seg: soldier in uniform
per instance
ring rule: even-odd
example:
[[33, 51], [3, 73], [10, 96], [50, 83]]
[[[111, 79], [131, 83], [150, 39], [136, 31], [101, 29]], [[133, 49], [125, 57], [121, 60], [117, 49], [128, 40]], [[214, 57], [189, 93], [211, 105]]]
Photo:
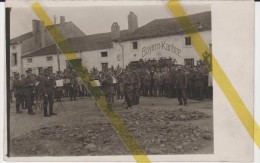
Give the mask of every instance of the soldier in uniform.
[[25, 92], [26, 88], [25, 87], [25, 75], [23, 74], [21, 75], [22, 89], [22, 100], [21, 101], [22, 109], [27, 109], [27, 106]]
[[[50, 71], [47, 67], [45, 70], [44, 68], [44, 76], [42, 77], [41, 84], [40, 84], [42, 88], [41, 88], [43, 93], [44, 99], [43, 105], [44, 109], [44, 117], [48, 117], [52, 115], [57, 115], [57, 114], [53, 112], [54, 97], [55, 83], [54, 79], [50, 77]], [[49, 115], [47, 108], [49, 104]]]
[[23, 86], [21, 81], [19, 79], [19, 73], [16, 73], [14, 76], [13, 86], [14, 90], [14, 95], [16, 99], [16, 112], [17, 114], [21, 114], [23, 112], [21, 111], [20, 110], [20, 105], [22, 102], [23, 94], [22, 90]]
[[178, 66], [178, 71], [176, 72], [175, 85], [176, 90], [178, 97], [179, 105], [187, 105], [187, 99], [185, 93], [185, 91], [187, 87], [187, 75], [185, 74], [180, 66]]
[[195, 87], [197, 100], [202, 101], [204, 99], [204, 95], [202, 94], [204, 94], [203, 90], [204, 82], [204, 75], [202, 71], [197, 67], [195, 70], [194, 74], [195, 76]]
[[176, 70], [175, 66], [172, 66], [170, 70], [170, 87], [169, 94], [171, 98], [175, 98], [176, 96], [175, 92], [176, 84], [175, 86], [176, 76]]
[[33, 115], [35, 115], [35, 113], [34, 113], [32, 108], [33, 100], [32, 102], [33, 96], [33, 92], [35, 85], [33, 76], [32, 71], [31, 69], [27, 69], [26, 72], [27, 75], [24, 80], [25, 94], [27, 107], [28, 109], [28, 114]]
[[149, 87], [150, 83], [150, 75], [148, 70], [147, 69], [144, 73], [143, 82], [143, 88], [144, 86], [143, 90], [144, 88], [143, 96], [148, 97], [149, 88], [150, 86]]
[[160, 74], [158, 69], [157, 69], [154, 74], [153, 77], [153, 93], [154, 97], [157, 97], [158, 95], [159, 88]]
[[125, 100], [127, 103], [127, 108], [132, 108], [133, 102], [132, 104], [133, 98], [132, 100], [133, 95], [132, 80], [130, 73], [126, 70], [126, 72], [124, 74], [124, 78], [123, 78], [125, 82], [124, 88], [124, 92]]
[[[62, 93], [63, 89], [63, 86], [58, 86], [60, 87], [56, 87], [55, 90], [55, 94], [57, 102], [61, 102]], [[61, 71], [57, 71], [56, 80], [61, 80], [62, 78], [62, 76]]]
[[104, 71], [101, 78], [101, 82], [99, 83], [101, 83], [103, 92], [107, 100], [108, 104], [112, 104], [113, 98], [113, 94], [114, 90], [113, 85], [113, 78], [111, 74], [109, 73], [107, 69], [104, 69]]
[[188, 74], [187, 75], [188, 82], [187, 91], [188, 98], [194, 99], [193, 98], [195, 97], [194, 88], [195, 80], [194, 73], [194, 69], [192, 68], [190, 68], [190, 70]]
[[133, 72], [131, 73], [133, 78], [132, 83], [133, 91], [132, 89], [133, 95], [133, 105], [138, 105], [139, 103], [140, 93], [139, 89], [140, 85], [140, 79], [138, 74], [137, 71], [133, 70], [135, 71], [131, 71]]
[[74, 72], [72, 72], [70, 77], [69, 92], [71, 102], [72, 100], [76, 101], [77, 91], [78, 87], [77, 83], [78, 85], [76, 75]]

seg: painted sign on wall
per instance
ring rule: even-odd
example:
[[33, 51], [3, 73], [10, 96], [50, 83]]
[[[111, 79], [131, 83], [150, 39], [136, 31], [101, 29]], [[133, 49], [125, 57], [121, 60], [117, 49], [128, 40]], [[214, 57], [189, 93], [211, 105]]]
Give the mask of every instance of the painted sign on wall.
[[149, 46], [144, 46], [142, 49], [142, 57], [144, 57], [148, 55], [152, 55], [151, 54], [153, 51], [164, 50], [175, 54], [179, 56], [180, 58], [181, 49], [180, 49], [176, 47], [172, 44], [169, 44], [165, 41], [161, 41], [160, 43], [156, 43]]

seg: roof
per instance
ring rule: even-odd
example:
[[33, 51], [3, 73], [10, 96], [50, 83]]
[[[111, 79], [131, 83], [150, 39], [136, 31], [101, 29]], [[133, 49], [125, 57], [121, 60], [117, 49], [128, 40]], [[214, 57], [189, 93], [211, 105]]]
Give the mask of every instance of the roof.
[[[167, 36], [172, 35], [184, 34], [184, 32], [181, 28], [176, 18], [167, 18], [165, 19], [158, 19], [154, 20], [147, 24], [137, 29], [132, 33], [127, 30], [120, 31], [120, 36], [117, 40], [112, 40], [111, 36], [111, 32], [96, 34], [79, 37], [68, 38], [67, 41], [70, 47], [63, 53], [69, 53], [72, 49], [74, 52], [85, 51], [89, 51], [107, 49], [112, 48], [112, 43], [113, 41], [117, 42], [124, 41], [141, 39], [155, 37]], [[200, 23], [200, 27], [196, 29], [200, 32], [203, 31], [211, 30], [211, 12], [205, 12], [201, 13], [195, 14], [189, 16], [193, 23], [196, 24]], [[30, 57], [47, 55], [56, 54], [57, 52], [56, 46], [57, 45], [53, 44], [46, 47], [27, 54], [22, 57]]]
[[[145, 38], [158, 37], [170, 35], [175, 35], [184, 34], [184, 32], [176, 18], [168, 18], [164, 19], [156, 19], [145, 25], [135, 30], [134, 32], [127, 35], [121, 37], [113, 41], [118, 41], [118, 42], [122, 41], [133, 40], [143, 39]], [[204, 31], [211, 30], [211, 13], [212, 12], [208, 11], [207, 12], [197, 13], [198, 14], [189, 15], [189, 17], [195, 26], [196, 25], [198, 33], [199, 32]], [[185, 17], [183, 17], [178, 18], [181, 19]]]
[[[40, 49], [41, 48], [40, 45], [36, 43], [35, 38], [36, 36], [33, 35], [33, 32], [29, 32], [27, 33], [17, 37], [10, 40], [10, 44], [22, 43], [22, 54], [35, 51]], [[49, 30], [55, 29], [54, 28], [55, 25], [66, 39], [70, 38], [77, 37], [85, 36], [84, 32], [81, 31], [73, 22], [69, 21], [70, 22], [65, 22], [61, 24], [47, 26], [45, 27]], [[54, 44], [54, 42], [50, 36], [49, 36], [46, 31], [44, 34], [45, 40], [45, 46], [48, 46]]]
[[[68, 49], [67, 47], [63, 53], [77, 52], [82, 51], [90, 51], [97, 50], [108, 49], [113, 47], [112, 44], [111, 32], [106, 32], [108, 33], [102, 33], [98, 34], [88, 35], [81, 37], [76, 37], [65, 40], [68, 43], [69, 47]], [[45, 47], [41, 49], [27, 54], [22, 57], [24, 58], [28, 57], [41, 56], [55, 54], [57, 53], [57, 49], [55, 44], [52, 44], [52, 45]], [[120, 35], [126, 35], [128, 32], [128, 30], [122, 30], [121, 32], [120, 30]], [[64, 42], [60, 43], [62, 44], [66, 43]]]
[[31, 32], [27, 32], [29, 33], [26, 33], [20, 36], [14, 38], [10, 40], [10, 43], [11, 45], [23, 42], [23, 41], [28, 39], [29, 38], [33, 36], [33, 33]]

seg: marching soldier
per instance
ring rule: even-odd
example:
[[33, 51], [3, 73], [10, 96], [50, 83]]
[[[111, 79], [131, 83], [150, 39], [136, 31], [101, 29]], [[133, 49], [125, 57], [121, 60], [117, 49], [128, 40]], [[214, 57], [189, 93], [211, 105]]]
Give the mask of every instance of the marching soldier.
[[14, 90], [14, 95], [16, 99], [16, 112], [17, 114], [21, 114], [23, 112], [21, 111], [20, 110], [20, 105], [22, 102], [23, 94], [22, 90], [23, 92], [22, 88], [23, 89], [22, 83], [19, 79], [19, 73], [16, 73], [14, 76], [13, 86]]
[[[44, 70], [44, 77], [43, 75], [41, 83], [42, 89], [42, 90], [44, 97], [43, 108], [44, 106], [44, 117], [48, 117], [52, 115], [57, 115], [57, 114], [53, 112], [54, 96], [53, 98], [54, 94], [54, 90], [55, 88], [54, 81], [50, 76], [50, 72], [48, 68], [47, 68], [45, 69]], [[48, 112], [47, 108], [49, 104], [49, 115]]]
[[31, 115], [35, 115], [35, 114], [32, 109], [33, 99], [33, 92], [35, 85], [33, 76], [32, 71], [31, 69], [27, 69], [26, 72], [27, 75], [24, 80], [25, 94], [27, 107], [28, 109], [28, 114]]

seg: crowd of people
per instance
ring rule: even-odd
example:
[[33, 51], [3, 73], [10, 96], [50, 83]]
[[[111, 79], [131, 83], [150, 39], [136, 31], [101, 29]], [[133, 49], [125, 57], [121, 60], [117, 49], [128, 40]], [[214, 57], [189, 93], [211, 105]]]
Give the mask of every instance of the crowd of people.
[[179, 105], [187, 105], [187, 98], [202, 101], [206, 98], [212, 99], [213, 88], [212, 85], [212, 77], [209, 70], [205, 65], [191, 66], [171, 65], [160, 68], [155, 66], [150, 67], [142, 66], [137, 68], [137, 67], [126, 66], [125, 70], [118, 66], [115, 70], [113, 67], [99, 71], [95, 68], [92, 68], [91, 73], [95, 80], [99, 80], [102, 86], [101, 88], [109, 101], [113, 102], [115, 98], [120, 99], [124, 98], [127, 104], [127, 108], [131, 108], [133, 104], [134, 105], [139, 104], [139, 100], [140, 96], [149, 97], [161, 97], [163, 96], [173, 98], [177, 97], [179, 101]]
[[[16, 99], [16, 113], [22, 113], [21, 109], [28, 109], [28, 114], [32, 115], [36, 114], [33, 111], [33, 106], [38, 107], [44, 110], [44, 116], [47, 117], [57, 114], [53, 112], [53, 107], [54, 101], [61, 102], [61, 99], [65, 97], [69, 97], [71, 101], [76, 100], [78, 96], [84, 96], [88, 95], [88, 94], [83, 84], [79, 78], [74, 71], [66, 69], [63, 71], [57, 71], [56, 73], [52, 73], [50, 69], [46, 68], [37, 75], [33, 74], [31, 69], [26, 69], [26, 75], [17, 73], [14, 74], [14, 80], [11, 79], [10, 88], [11, 86], [11, 98], [14, 91], [14, 96]], [[62, 85], [56, 85], [58, 80], [62, 80]]]
[[[160, 66], [159, 64], [147, 65], [142, 62], [138, 62], [140, 63], [134, 66], [130, 64], [123, 68], [119, 66], [108, 68], [104, 68], [100, 71], [94, 67], [90, 71], [93, 80], [99, 81], [104, 94], [108, 102], [113, 104], [115, 98], [120, 99], [124, 99], [127, 105], [126, 108], [132, 108], [133, 105], [138, 105], [139, 103], [140, 96], [149, 97], [161, 97], [178, 98], [179, 105], [187, 105], [187, 98], [202, 101], [206, 98], [212, 98], [212, 78], [210, 72], [206, 66], [202, 64], [195, 67], [193, 66], [184, 66], [173, 63]], [[17, 73], [14, 74], [14, 78], [11, 82], [11, 92], [14, 91], [14, 95], [16, 98], [16, 113], [22, 113], [21, 108], [28, 109], [28, 114], [33, 115], [35, 114], [32, 108], [34, 106], [39, 106], [38, 104], [42, 102], [42, 106], [44, 111], [44, 116], [47, 117], [57, 114], [53, 112], [53, 107], [54, 101], [60, 102], [62, 98], [68, 97], [72, 100], [77, 100], [77, 96], [87, 96], [89, 94], [82, 81], [72, 69], [66, 69], [63, 71], [57, 71], [56, 73], [52, 73], [50, 69], [46, 68], [37, 75], [33, 74], [31, 69], [26, 70], [26, 75], [20, 75]], [[57, 85], [57, 81], [62, 81], [62, 85]]]

